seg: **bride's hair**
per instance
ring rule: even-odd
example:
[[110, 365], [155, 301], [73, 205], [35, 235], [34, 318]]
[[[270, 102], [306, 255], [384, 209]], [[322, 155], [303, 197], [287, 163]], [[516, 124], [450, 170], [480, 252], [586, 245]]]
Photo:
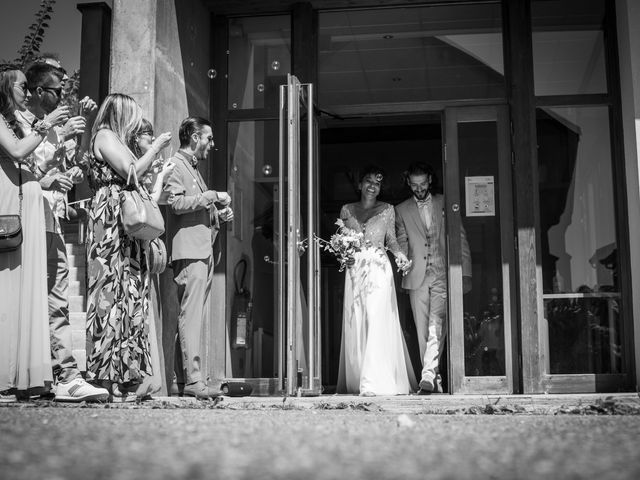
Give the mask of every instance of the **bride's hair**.
[[376, 179], [381, 183], [381, 186], [383, 186], [385, 182], [385, 174], [384, 170], [379, 167], [375, 165], [369, 165], [362, 171], [359, 180], [360, 184], [368, 175], [373, 175], [379, 178]]

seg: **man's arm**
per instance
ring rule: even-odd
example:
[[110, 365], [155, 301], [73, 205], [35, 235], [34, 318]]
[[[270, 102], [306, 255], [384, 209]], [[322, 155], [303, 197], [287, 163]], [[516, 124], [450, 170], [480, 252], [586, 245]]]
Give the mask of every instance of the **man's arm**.
[[173, 213], [179, 215], [193, 212], [209, 208], [213, 202], [217, 200], [217, 193], [211, 190], [193, 195], [187, 195], [183, 182], [182, 176], [178, 170], [178, 168], [174, 168], [164, 186], [163, 191], [167, 199], [169, 207]]

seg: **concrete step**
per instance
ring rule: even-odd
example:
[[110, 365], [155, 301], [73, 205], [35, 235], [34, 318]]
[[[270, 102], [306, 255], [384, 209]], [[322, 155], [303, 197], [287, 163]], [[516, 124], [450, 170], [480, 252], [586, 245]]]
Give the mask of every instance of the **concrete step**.
[[84, 253], [77, 255], [68, 255], [67, 257], [67, 261], [70, 268], [73, 267], [82, 267], [86, 266], [86, 257]]
[[83, 280], [69, 280], [69, 289], [68, 296], [84, 296], [86, 293], [86, 282]]
[[77, 244], [78, 242], [78, 234], [77, 232], [71, 233], [65, 232], [64, 236], [65, 242], [66, 243], [73, 244]]
[[69, 319], [72, 330], [86, 331], [86, 312], [75, 312], [69, 314]]
[[77, 266], [71, 267], [70, 265], [69, 270], [69, 281], [85, 281], [86, 270], [86, 266]]
[[85, 297], [80, 295], [76, 295], [72, 296], [69, 296], [69, 309], [70, 313], [81, 313], [85, 312], [86, 305], [85, 304]]
[[80, 244], [80, 245], [72, 243], [65, 243], [67, 254], [67, 256], [77, 256], [84, 255], [86, 251], [86, 248], [84, 244]]

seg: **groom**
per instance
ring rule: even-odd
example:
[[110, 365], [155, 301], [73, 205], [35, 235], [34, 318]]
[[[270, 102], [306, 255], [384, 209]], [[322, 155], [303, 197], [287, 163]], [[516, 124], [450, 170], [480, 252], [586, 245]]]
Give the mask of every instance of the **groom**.
[[[446, 228], [444, 220], [444, 200], [443, 195], [432, 192], [435, 181], [433, 169], [425, 163], [413, 163], [405, 173], [405, 179], [414, 196], [396, 206], [396, 225], [397, 239], [402, 250], [412, 262], [410, 269], [403, 278], [402, 287], [409, 291], [410, 301], [417, 332], [422, 366], [419, 394], [428, 394], [437, 391], [440, 382], [439, 363], [443, 350], [446, 333], [447, 266], [446, 261]], [[464, 294], [471, 290], [471, 267], [470, 250], [463, 227], [461, 231], [463, 287]]]

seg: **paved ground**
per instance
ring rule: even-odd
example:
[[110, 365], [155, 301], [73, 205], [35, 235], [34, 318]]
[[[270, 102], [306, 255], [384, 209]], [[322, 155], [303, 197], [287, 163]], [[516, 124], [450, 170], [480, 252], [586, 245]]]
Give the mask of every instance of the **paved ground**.
[[353, 478], [454, 479], [635, 479], [640, 478], [640, 401], [636, 395], [620, 395], [606, 399], [600, 396], [471, 397], [437, 396], [363, 399], [356, 397], [332, 396], [288, 399], [268, 398], [225, 399], [219, 403], [164, 399], [139, 405], [135, 403], [69, 406], [43, 402], [0, 405], [0, 479], [197, 479], [214, 478], [237, 479], [349, 479]]

